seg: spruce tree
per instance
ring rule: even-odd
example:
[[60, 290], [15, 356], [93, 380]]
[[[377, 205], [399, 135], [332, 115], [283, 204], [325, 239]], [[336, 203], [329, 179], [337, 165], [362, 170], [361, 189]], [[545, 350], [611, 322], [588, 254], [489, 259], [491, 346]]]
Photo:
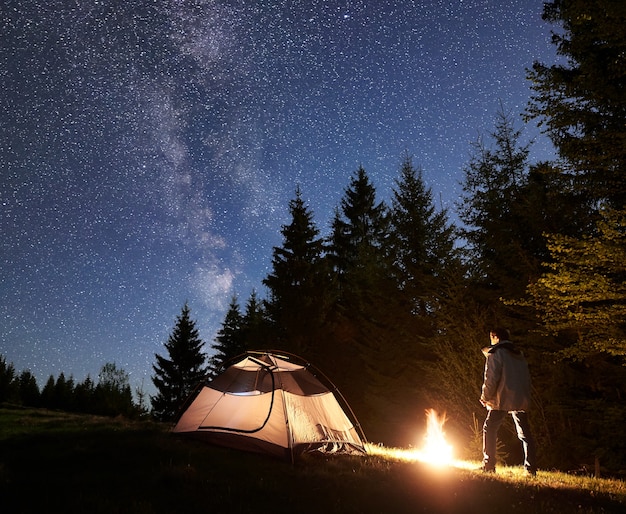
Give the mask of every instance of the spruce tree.
[[313, 351], [328, 308], [328, 276], [323, 258], [323, 242], [313, 220], [313, 215], [304, 202], [299, 187], [296, 191], [296, 197], [289, 202], [290, 223], [282, 227], [283, 242], [282, 247], [273, 247], [272, 270], [262, 282], [269, 288], [269, 298], [265, 303], [268, 317], [271, 319], [276, 337], [276, 344], [282, 349], [304, 356]]
[[28, 370], [24, 370], [19, 376], [18, 382], [19, 384], [19, 394], [21, 402], [24, 406], [38, 407], [40, 403], [40, 392], [34, 375]]
[[7, 363], [6, 358], [2, 355], [0, 355], [0, 402], [15, 401], [17, 400], [16, 374], [15, 369], [12, 363]]
[[55, 407], [62, 410], [71, 411], [74, 409], [74, 380], [72, 376], [67, 379], [62, 371], [56, 381], [54, 387]]
[[388, 255], [389, 220], [387, 205], [376, 200], [376, 190], [363, 167], [359, 167], [352, 177], [333, 219], [328, 255], [337, 283], [336, 300], [331, 319], [333, 349], [343, 382], [338, 384], [356, 406], [357, 414], [360, 408], [364, 416], [363, 421], [371, 423], [370, 433], [377, 434], [379, 416], [368, 420], [367, 416], [386, 411], [397, 390], [390, 384], [397, 372], [397, 363], [402, 361], [402, 342], [396, 335], [399, 314], [398, 297]]
[[236, 294], [231, 299], [229, 306], [221, 326], [216, 335], [215, 342], [211, 347], [214, 352], [209, 361], [209, 377], [213, 378], [218, 375], [223, 365], [232, 358], [246, 351], [245, 336], [243, 328], [243, 317], [241, 313], [240, 307]]
[[276, 343], [271, 326], [271, 322], [268, 318], [264, 303], [259, 298], [257, 292], [253, 289], [246, 303], [243, 316], [242, 325], [242, 338], [246, 349], [252, 349], [265, 348], [269, 347], [274, 348]]
[[626, 2], [611, 0], [597, 0], [586, 2], [578, 0], [558, 0], [544, 3], [543, 19], [558, 26], [552, 37], [558, 53], [562, 58], [560, 64], [548, 65], [535, 62], [529, 74], [534, 94], [528, 109], [529, 118], [538, 120], [552, 140], [564, 162], [564, 171], [573, 175], [580, 190], [590, 192], [597, 202], [607, 202], [610, 207], [619, 209], [626, 205], [626, 182], [624, 178], [626, 167], [626, 45], [625, 29], [626, 23]]
[[624, 273], [620, 268], [621, 257], [626, 251], [623, 220], [626, 198], [626, 42], [623, 32], [626, 21], [626, 3], [607, 0], [588, 2], [558, 0], [544, 5], [543, 18], [562, 29], [552, 37], [558, 53], [567, 58], [566, 63], [549, 66], [536, 62], [530, 75], [535, 93], [528, 110], [529, 117], [540, 121], [562, 157], [561, 167], [555, 169], [572, 184], [580, 200], [579, 216], [570, 216], [571, 223], [586, 222], [577, 233], [562, 229], [549, 230], [550, 250], [546, 271], [530, 291], [543, 323], [551, 332], [571, 340], [573, 331], [575, 343], [569, 350], [582, 359], [585, 353], [595, 361], [596, 350], [602, 348], [609, 353], [620, 352], [622, 324], [618, 322], [624, 303], [621, 291]]
[[390, 220], [391, 224], [390, 229], [389, 248], [398, 290], [403, 295], [410, 313], [424, 317], [436, 311], [436, 295], [440, 288], [438, 281], [443, 279], [447, 265], [455, 260], [457, 256], [454, 246], [454, 226], [449, 223], [446, 209], [437, 211], [434, 204], [431, 189], [426, 186], [421, 168], [417, 169], [413, 166], [411, 157], [407, 155], [403, 161], [400, 172], [400, 176], [393, 191]]
[[90, 412], [95, 413], [93, 409], [95, 404], [94, 400], [95, 390], [95, 384], [88, 374], [84, 380], [76, 385], [74, 392], [74, 399], [76, 410], [79, 412]]
[[517, 297], [522, 296], [532, 272], [536, 272], [534, 259], [529, 259], [520, 229], [525, 223], [512, 208], [527, 184], [529, 145], [520, 145], [521, 131], [514, 128], [512, 116], [501, 107], [497, 114], [495, 129], [491, 135], [494, 147], [490, 148], [481, 139], [474, 146], [474, 152], [464, 170], [463, 193], [458, 206], [459, 216], [464, 225], [459, 234], [466, 240], [467, 262], [471, 264], [472, 275], [475, 282], [486, 294], [485, 302], [494, 303], [502, 296]]
[[196, 324], [190, 317], [190, 309], [186, 303], [177, 319], [176, 324], [165, 345], [168, 357], [156, 354], [156, 363], [153, 367], [154, 374], [152, 380], [158, 392], [155, 396], [151, 396], [152, 408], [153, 415], [159, 420], [169, 420], [173, 419], [184, 402], [200, 381], [207, 379], [208, 371], [206, 364], [206, 355], [201, 351], [205, 343], [200, 339]]
[[57, 408], [57, 405], [55, 393], [55, 379], [53, 375], [50, 375], [45, 384], [42, 390], [41, 395], [41, 403], [42, 407], [46, 408], [53, 409]]
[[385, 267], [384, 248], [388, 232], [388, 223], [387, 208], [384, 202], [376, 202], [376, 190], [364, 168], [360, 166], [351, 178], [350, 183], [346, 189], [340, 203], [340, 209], [336, 210], [332, 223], [332, 231], [329, 250], [329, 255], [335, 270], [343, 280], [348, 274], [355, 273], [366, 268], [374, 269]]

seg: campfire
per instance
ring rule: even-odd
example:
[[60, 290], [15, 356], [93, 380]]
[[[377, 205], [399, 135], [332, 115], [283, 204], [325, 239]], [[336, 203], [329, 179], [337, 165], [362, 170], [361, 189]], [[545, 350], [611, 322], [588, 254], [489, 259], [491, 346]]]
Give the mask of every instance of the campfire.
[[463, 463], [453, 460], [453, 447], [447, 442], [443, 428], [446, 421], [446, 415], [439, 416], [433, 408], [426, 411], [427, 419], [427, 426], [423, 444], [420, 448], [415, 449], [387, 448], [381, 445], [376, 445], [368, 444], [368, 453], [405, 461], [419, 461], [438, 466], [446, 466], [453, 465], [457, 467]]
[[423, 447], [417, 451], [417, 459], [426, 462], [437, 465], [447, 465], [452, 463], [453, 459], [453, 447], [447, 442], [443, 428], [446, 420], [445, 414], [440, 417], [434, 409], [429, 409], [426, 411], [427, 417], [427, 428]]

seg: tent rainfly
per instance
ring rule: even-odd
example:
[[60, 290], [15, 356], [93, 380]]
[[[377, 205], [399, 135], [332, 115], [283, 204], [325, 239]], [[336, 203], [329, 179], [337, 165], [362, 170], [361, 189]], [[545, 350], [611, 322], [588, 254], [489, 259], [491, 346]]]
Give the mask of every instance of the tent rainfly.
[[326, 377], [307, 363], [295, 355], [270, 351], [250, 351], [237, 358], [216, 378], [196, 389], [173, 430], [174, 433], [194, 435], [212, 443], [244, 450], [265, 453], [292, 460], [298, 455], [308, 451], [337, 452], [365, 452], [365, 437], [355, 417], [344, 398]]

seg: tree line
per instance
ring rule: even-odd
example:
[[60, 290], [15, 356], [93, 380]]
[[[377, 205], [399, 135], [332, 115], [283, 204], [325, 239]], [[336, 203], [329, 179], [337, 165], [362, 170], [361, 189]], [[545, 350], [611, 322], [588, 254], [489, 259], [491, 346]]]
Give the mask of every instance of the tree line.
[[[558, 152], [553, 162], [529, 163], [530, 148], [510, 112], [500, 105], [492, 131], [475, 143], [463, 173], [462, 193], [454, 207], [461, 224], [455, 227], [447, 210], [436, 206], [431, 191], [410, 154], [404, 157], [389, 202], [379, 201], [377, 189], [362, 166], [353, 173], [333, 216], [328, 236], [322, 236], [311, 207], [305, 203], [298, 188], [289, 204], [290, 222], [281, 227], [282, 244], [273, 249], [270, 273], [263, 280], [267, 296], [252, 292], [244, 305], [234, 296], [206, 360], [196, 333], [189, 355], [184, 353], [184, 337], [169, 340], [169, 358], [157, 356], [154, 381], [159, 392], [153, 400], [157, 417], [170, 419], [192, 386], [177, 381], [176, 355], [184, 355], [194, 378], [214, 376], [227, 360], [247, 348], [273, 348], [297, 354], [323, 368], [347, 397], [371, 440], [394, 444], [420, 444], [416, 438], [424, 409], [431, 407], [447, 411], [449, 429], [462, 453], [477, 458], [484, 412], [478, 402], [484, 359], [479, 349], [488, 344], [488, 330], [498, 325], [509, 329], [528, 357], [534, 382], [534, 403], [530, 418], [539, 443], [541, 466], [565, 469], [591, 468], [596, 464], [613, 471], [623, 469], [626, 411], [623, 399], [626, 394], [626, 221], [624, 167], [626, 160], [626, 44], [623, 34], [626, 6], [621, 2], [558, 0], [544, 4], [543, 18], [556, 26], [552, 41], [565, 64], [547, 65], [536, 61], [527, 73], [534, 93], [523, 116], [525, 122], [538, 122]], [[512, 428], [504, 437], [504, 459], [519, 460], [513, 435]], [[186, 305], [177, 323], [194, 325]]]
[[139, 387], [135, 392], [137, 398], [133, 398], [128, 374], [114, 363], [107, 363], [102, 366], [96, 383], [89, 375], [81, 382], [76, 382], [72, 376], [66, 377], [62, 371], [56, 379], [52, 374], [40, 391], [35, 377], [29, 369], [17, 373], [12, 363], [8, 363], [5, 357], [0, 354], [0, 404], [8, 404], [92, 414], [110, 416], [124, 415], [130, 417], [138, 417], [148, 414], [147, 394]]

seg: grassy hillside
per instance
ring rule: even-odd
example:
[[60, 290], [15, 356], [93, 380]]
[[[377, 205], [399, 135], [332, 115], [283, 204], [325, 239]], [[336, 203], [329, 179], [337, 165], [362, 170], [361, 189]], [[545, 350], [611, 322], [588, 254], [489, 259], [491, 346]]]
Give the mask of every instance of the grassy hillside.
[[365, 456], [307, 456], [294, 465], [257, 455], [216, 447], [170, 435], [165, 425], [37, 410], [4, 409], [0, 409], [0, 510], [14, 513], [46, 512], [57, 513], [250, 513], [413, 513], [418, 512], [469, 513], [473, 512], [576, 513], [624, 512], [626, 508], [626, 486], [623, 481], [575, 477], [542, 471], [534, 478], [524, 477], [517, 468], [504, 468], [495, 475], [484, 475], [470, 469], [473, 464], [465, 463], [441, 469], [402, 458], [402, 454], [381, 451]]

